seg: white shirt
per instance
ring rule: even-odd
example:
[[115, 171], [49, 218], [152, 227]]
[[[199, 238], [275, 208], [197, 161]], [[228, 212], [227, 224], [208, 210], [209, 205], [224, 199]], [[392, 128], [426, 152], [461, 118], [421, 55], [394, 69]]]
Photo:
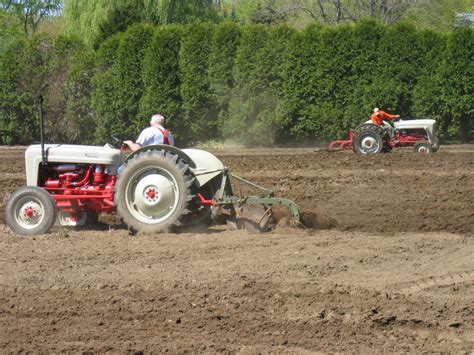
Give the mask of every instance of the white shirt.
[[[136, 143], [143, 147], [144, 146], [152, 145], [157, 144], [164, 144], [164, 136], [162, 130], [164, 131], [164, 129], [161, 125], [160, 128], [154, 127], [150, 127], [143, 129], [136, 141]], [[174, 145], [174, 140], [172, 134], [168, 130], [168, 139], [170, 145]]]

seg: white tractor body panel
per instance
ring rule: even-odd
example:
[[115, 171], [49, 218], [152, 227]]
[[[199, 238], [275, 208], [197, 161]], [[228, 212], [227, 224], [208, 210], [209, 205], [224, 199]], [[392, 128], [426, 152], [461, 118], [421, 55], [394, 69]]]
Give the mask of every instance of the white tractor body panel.
[[[97, 164], [101, 164], [105, 166], [109, 174], [115, 175], [118, 167], [123, 163], [123, 154], [117, 149], [108, 144], [104, 146], [73, 145], [51, 144], [45, 144], [45, 152], [48, 162], [53, 163]], [[222, 162], [211, 153], [197, 149], [183, 149], [183, 152], [195, 163], [196, 167], [192, 169], [200, 186], [202, 186], [215, 177], [222, 173], [224, 166]], [[29, 146], [25, 153], [26, 174], [28, 186], [37, 186], [38, 182], [38, 172], [41, 161], [41, 144]]]
[[[429, 140], [433, 142], [435, 135], [436, 137], [435, 131], [435, 127], [436, 121], [433, 119], [417, 119], [413, 120], [401, 120], [394, 122], [394, 128], [397, 130], [402, 130], [419, 129], [426, 130]], [[384, 126], [390, 125], [385, 120], [384, 122]], [[364, 123], [373, 123], [369, 120]]]
[[[123, 162], [123, 157], [120, 151], [107, 144], [102, 147], [98, 146], [78, 145], [45, 144], [44, 148], [48, 162], [55, 163], [97, 164], [101, 164], [105, 166], [110, 170], [115, 171], [116, 167]], [[30, 145], [25, 152], [25, 158], [27, 181], [27, 186], [37, 186], [38, 170], [42, 159], [41, 154], [41, 145]]]
[[405, 129], [409, 130], [410, 129], [424, 129], [428, 131], [432, 134], [434, 134], [434, 128], [436, 121], [432, 119], [419, 119], [415, 120], [401, 120], [397, 122], [394, 123], [395, 128], [399, 130]]
[[197, 168], [192, 169], [198, 181], [201, 187], [215, 177], [222, 173], [224, 166], [222, 162], [219, 159], [209, 152], [197, 149], [183, 149], [183, 152], [187, 154], [194, 162]]

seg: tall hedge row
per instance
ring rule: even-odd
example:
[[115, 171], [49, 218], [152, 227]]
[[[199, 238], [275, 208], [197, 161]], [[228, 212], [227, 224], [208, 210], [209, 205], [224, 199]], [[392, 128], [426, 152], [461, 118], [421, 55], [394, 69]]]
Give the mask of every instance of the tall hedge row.
[[283, 144], [301, 141], [314, 142], [344, 136], [348, 130], [367, 120], [373, 107], [377, 106], [407, 118], [434, 118], [438, 121], [442, 138], [470, 140], [474, 129], [474, 39], [473, 29], [463, 28], [447, 34], [419, 30], [404, 24], [388, 26], [372, 21], [362, 21], [357, 24], [332, 27], [310, 26], [300, 32], [285, 26], [248, 25], [243, 27], [232, 23], [159, 26], [138, 25], [105, 40], [95, 52], [76, 38], [40, 36], [15, 43], [0, 58], [0, 131], [2, 144], [25, 144], [38, 140], [38, 95], [44, 94], [48, 139], [61, 142], [104, 143], [112, 131], [132, 139], [148, 124], [151, 113], [160, 112], [169, 118], [168, 123], [181, 147], [210, 139], [231, 139], [250, 144]]

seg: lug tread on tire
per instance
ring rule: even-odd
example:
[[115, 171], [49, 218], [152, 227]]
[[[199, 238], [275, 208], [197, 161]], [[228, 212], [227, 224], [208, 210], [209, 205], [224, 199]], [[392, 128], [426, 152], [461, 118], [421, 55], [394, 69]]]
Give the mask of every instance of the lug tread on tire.
[[[178, 155], [160, 150], [148, 150], [133, 157], [125, 163], [123, 173], [118, 177], [116, 186], [115, 197], [117, 212], [130, 229], [132, 229], [139, 233], [152, 233], [165, 232], [171, 230], [175, 227], [181, 227], [186, 220], [191, 212], [190, 206], [195, 198], [197, 192], [196, 181], [194, 175], [186, 162], [181, 159]], [[135, 192], [131, 191], [138, 186], [140, 180], [148, 173], [152, 174], [155, 170], [164, 171], [163, 175], [169, 180], [174, 189], [172, 201], [171, 212], [158, 221], [153, 221], [153, 217], [149, 218], [150, 222], [147, 221], [146, 213], [136, 215], [137, 205], [136, 200], [129, 204], [127, 202]], [[160, 185], [156, 189], [160, 195]], [[139, 171], [145, 171], [145, 174], [140, 175]], [[136, 183], [130, 180], [136, 180]]]
[[[385, 129], [378, 125], [371, 123], [366, 123], [361, 125], [354, 130], [353, 147], [353, 151], [359, 154], [371, 154], [390, 151], [390, 147], [388, 144], [389, 139], [388, 134]], [[361, 146], [363, 138], [368, 136], [373, 139], [378, 145], [378, 149], [369, 152], [365, 152]]]

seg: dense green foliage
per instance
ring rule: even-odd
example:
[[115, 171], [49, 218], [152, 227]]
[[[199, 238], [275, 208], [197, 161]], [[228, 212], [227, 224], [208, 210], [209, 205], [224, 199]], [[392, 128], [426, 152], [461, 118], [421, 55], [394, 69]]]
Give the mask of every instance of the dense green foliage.
[[[179, 65], [179, 56], [181, 44], [182, 30], [181, 26], [162, 26], [157, 29], [150, 45], [146, 50], [143, 66], [143, 78], [145, 89], [144, 94], [141, 100], [141, 107], [140, 112], [143, 117], [149, 117], [154, 113], [159, 112], [168, 118], [167, 124], [172, 130], [179, 131], [179, 119], [182, 115], [182, 99], [180, 90], [181, 84]], [[143, 120], [144, 125], [147, 120]]]
[[159, 112], [166, 116], [180, 146], [207, 140], [229, 138], [250, 144], [282, 144], [300, 141], [312, 142], [344, 136], [348, 130], [367, 120], [372, 109], [377, 106], [407, 118], [433, 118], [438, 121], [441, 137], [467, 140], [472, 139], [474, 115], [473, 57], [474, 53], [473, 29], [461, 28], [449, 34], [442, 34], [403, 24], [389, 26], [370, 20], [355, 24], [330, 27], [312, 25], [300, 32], [287, 26], [246, 25], [239, 26], [232, 22], [158, 26], [137, 25], [107, 38], [95, 52], [74, 37], [51, 38], [43, 35], [15, 42], [0, 57], [0, 128], [4, 144], [26, 144], [38, 139], [38, 111], [36, 103], [40, 92], [44, 96], [48, 140], [61, 142], [104, 143], [112, 131], [132, 139], [148, 124], [149, 115]]
[[233, 75], [234, 59], [236, 52], [240, 42], [240, 31], [238, 26], [231, 22], [223, 22], [216, 27], [213, 34], [211, 49], [209, 56], [209, 73], [210, 93], [213, 95], [212, 100], [216, 105], [216, 113], [215, 118], [218, 129], [221, 130], [225, 123], [230, 119], [229, 112], [229, 104], [232, 97], [232, 93], [235, 83]]
[[190, 25], [185, 27], [179, 54], [179, 68], [181, 76], [181, 82], [180, 91], [182, 98], [182, 103], [183, 113], [177, 124], [180, 129], [176, 136], [182, 135], [185, 140], [191, 143], [202, 139], [215, 137], [215, 106], [209, 88], [209, 62], [210, 48], [213, 28], [208, 24], [198, 24], [196, 25]]
[[142, 64], [144, 60], [146, 50], [150, 43], [154, 31], [149, 25], [137, 25], [130, 28], [121, 37], [112, 37], [112, 42], [106, 42], [99, 52], [99, 59], [106, 62], [99, 69], [96, 78], [97, 95], [94, 99], [94, 104], [99, 114], [98, 119], [98, 128], [97, 137], [104, 140], [110, 132], [120, 133], [125, 136], [133, 136], [142, 125], [140, 118], [140, 101], [145, 91], [142, 74], [143, 69]]
[[68, 32], [81, 36], [87, 44], [97, 45], [114, 33], [126, 31], [129, 26], [142, 22], [159, 25], [177, 23], [182, 24], [210, 20], [217, 20], [218, 16], [213, 0], [137, 0], [133, 1], [123, 0], [66, 0], [64, 13], [68, 23]]

